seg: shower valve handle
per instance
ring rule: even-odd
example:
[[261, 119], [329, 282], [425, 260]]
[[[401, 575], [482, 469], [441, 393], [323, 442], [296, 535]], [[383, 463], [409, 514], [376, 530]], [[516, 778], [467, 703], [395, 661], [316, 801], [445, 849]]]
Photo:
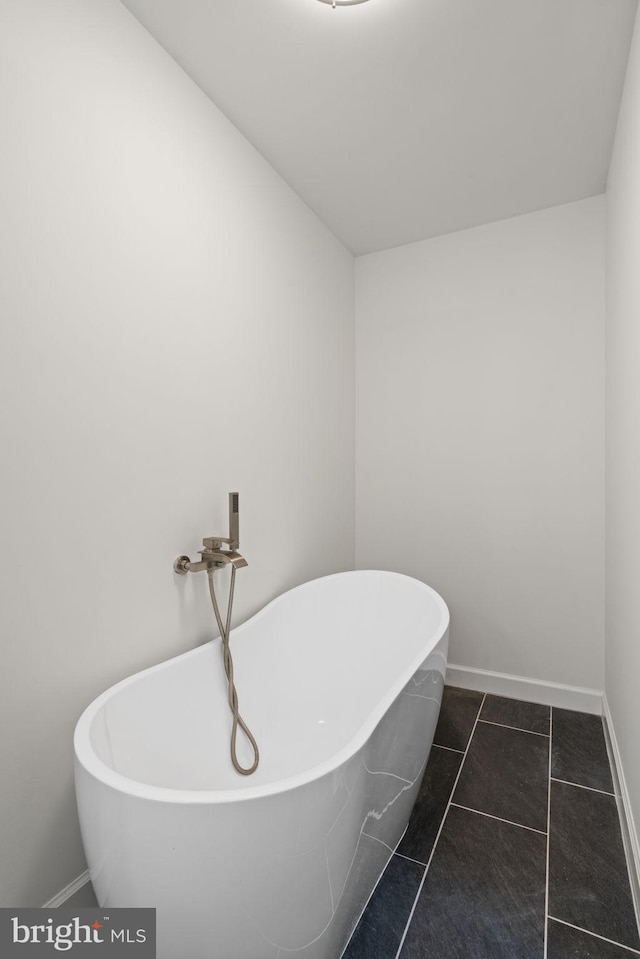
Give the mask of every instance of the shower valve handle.
[[233, 540], [229, 537], [207, 537], [202, 539], [203, 545], [206, 550], [217, 550], [224, 544], [231, 544]]

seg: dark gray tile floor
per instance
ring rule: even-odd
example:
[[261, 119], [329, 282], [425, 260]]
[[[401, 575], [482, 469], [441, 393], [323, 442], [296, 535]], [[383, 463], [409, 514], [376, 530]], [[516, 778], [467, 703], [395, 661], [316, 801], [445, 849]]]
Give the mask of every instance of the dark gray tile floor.
[[438, 726], [426, 772], [408, 828], [357, 927], [343, 959], [623, 959], [640, 955], [640, 943], [601, 720], [595, 716], [446, 687]]

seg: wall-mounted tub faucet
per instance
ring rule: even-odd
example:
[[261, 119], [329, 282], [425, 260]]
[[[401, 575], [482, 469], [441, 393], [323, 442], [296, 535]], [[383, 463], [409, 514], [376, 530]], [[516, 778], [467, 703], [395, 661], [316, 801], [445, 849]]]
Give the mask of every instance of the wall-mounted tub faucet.
[[[193, 563], [187, 555], [178, 556], [172, 567], [176, 573], [181, 574], [206, 570], [213, 609], [222, 640], [223, 662], [228, 684], [229, 704], [233, 718], [230, 747], [230, 754], [232, 763], [237, 772], [243, 775], [249, 775], [255, 772], [259, 764], [259, 750], [255, 738], [239, 713], [238, 698], [233, 676], [233, 662], [229, 645], [236, 570], [248, 565], [246, 559], [237, 551], [239, 544], [239, 494], [232, 491], [229, 495], [229, 537], [205, 537], [202, 542], [204, 548], [199, 551], [202, 560]], [[223, 622], [214, 587], [214, 575], [215, 571], [228, 565], [231, 569], [226, 618], [226, 622]], [[242, 730], [253, 751], [253, 763], [247, 767], [242, 766], [237, 758], [236, 741], [238, 727]]]
[[[204, 548], [198, 552], [202, 557], [201, 561], [192, 562], [188, 556], [184, 555], [177, 557], [173, 564], [174, 572], [181, 574], [185, 574], [189, 572], [197, 572], [224, 567], [229, 563], [235, 570], [248, 565], [247, 561], [237, 550], [239, 543], [239, 492], [229, 492], [229, 537], [205, 537], [202, 542]], [[228, 548], [224, 548], [222, 544], [227, 544]]]

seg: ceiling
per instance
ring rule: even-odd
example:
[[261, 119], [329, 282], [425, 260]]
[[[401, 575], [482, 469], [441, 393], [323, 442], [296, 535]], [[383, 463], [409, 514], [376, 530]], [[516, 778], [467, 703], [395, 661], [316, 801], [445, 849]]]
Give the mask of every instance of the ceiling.
[[335, 9], [317, 0], [121, 0], [336, 235], [355, 254], [379, 250], [603, 193], [638, 0], [379, 0]]

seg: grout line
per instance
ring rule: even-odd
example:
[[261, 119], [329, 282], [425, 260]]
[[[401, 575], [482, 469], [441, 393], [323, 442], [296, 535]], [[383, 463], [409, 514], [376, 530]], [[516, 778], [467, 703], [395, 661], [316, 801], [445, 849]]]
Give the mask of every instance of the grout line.
[[628, 951], [634, 955], [640, 956], [640, 951], [621, 943], [585, 929], [581, 927], [553, 916], [548, 916], [549, 919], [584, 933], [595, 938], [612, 944]]
[[489, 814], [480, 810], [479, 810], [453, 802], [451, 802], [451, 806], [496, 820], [516, 827], [525, 829], [541, 835], [545, 836], [548, 834], [541, 830], [519, 823]]
[[396, 851], [395, 855], [417, 864], [425, 868], [426, 868], [426, 864], [424, 862], [397, 852]]
[[546, 739], [550, 739], [550, 734], [545, 734], [515, 726], [480, 719], [479, 722], [486, 724], [514, 730], [523, 732], [542, 737]]
[[572, 782], [554, 777], [551, 777], [553, 781], [564, 784], [571, 785], [577, 788], [585, 789], [591, 791], [616, 798], [615, 794], [608, 791], [598, 789], [584, 785]]
[[[339, 958], [342, 959], [348, 949], [352, 938], [372, 899], [383, 877], [385, 871], [389, 863], [393, 857], [393, 850], [391, 850], [391, 854], [388, 858], [385, 866], [369, 895], [369, 896], [352, 928], [350, 935]], [[364, 833], [364, 823], [361, 827], [360, 832], [354, 853], [350, 863], [346, 878], [343, 884], [343, 889], [339, 897], [340, 902], [343, 892], [355, 861], [360, 842]], [[390, 850], [389, 846], [381, 840], [376, 840], [388, 849]], [[398, 846], [406, 832], [406, 827], [399, 841]], [[375, 837], [366, 834], [366, 838], [374, 839]], [[331, 922], [336, 914], [333, 914]], [[313, 942], [318, 941], [315, 938]]]
[[432, 746], [450, 751], [463, 755], [465, 754], [465, 750], [461, 750], [446, 746], [444, 746], [434, 742]]
[[450, 808], [452, 803], [452, 797], [454, 793], [462, 771], [469, 748], [479, 720], [480, 713], [486, 699], [486, 692], [480, 703], [475, 721], [465, 749], [463, 757], [455, 780], [453, 784], [448, 802], [425, 869], [424, 874], [415, 897], [414, 902], [406, 923], [398, 948], [395, 959], [399, 959], [408, 931], [432, 861]]
[[549, 875], [550, 853], [550, 825], [552, 766], [552, 749], [553, 727], [553, 706], [550, 710], [549, 758], [548, 765], [548, 791], [547, 814], [547, 838], [546, 851], [545, 874], [545, 904], [544, 927], [544, 946], [543, 959], [547, 959], [548, 947], [548, 923], [549, 901]]

